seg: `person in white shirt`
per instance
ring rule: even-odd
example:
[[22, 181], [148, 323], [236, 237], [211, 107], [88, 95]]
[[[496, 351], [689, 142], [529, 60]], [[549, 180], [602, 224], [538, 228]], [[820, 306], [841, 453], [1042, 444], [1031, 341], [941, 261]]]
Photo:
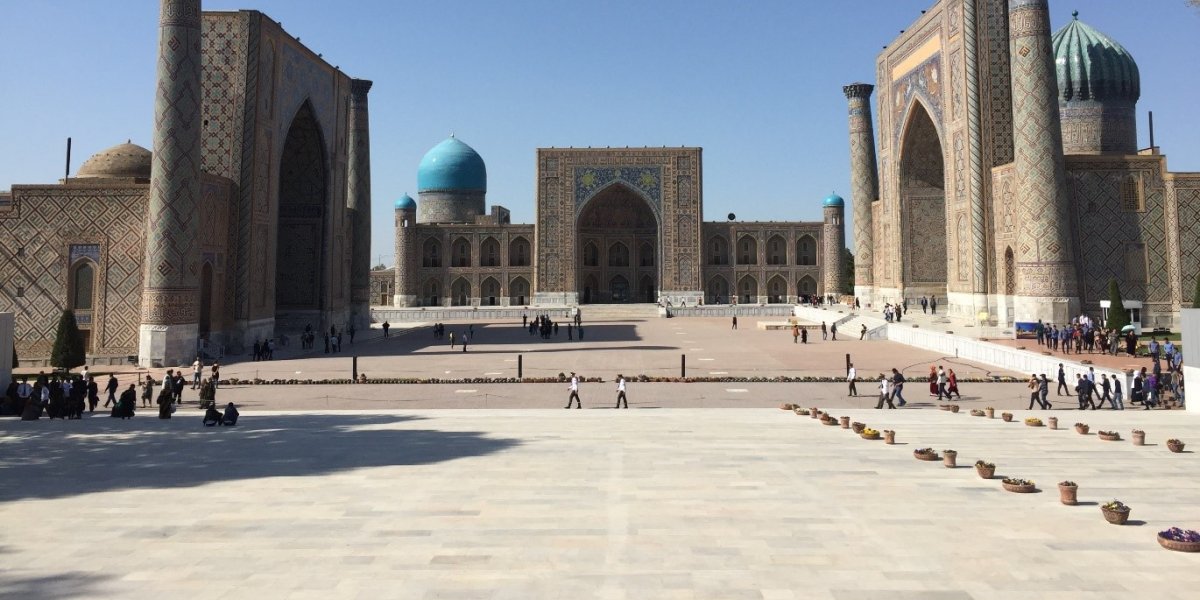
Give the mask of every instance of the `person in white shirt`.
[[944, 394], [947, 400], [950, 400], [950, 395], [947, 390], [946, 387], [948, 380], [946, 373], [943, 367], [939, 365], [938, 367], [936, 379], [938, 393], [937, 398], [940, 402]]
[[882, 409], [885, 401], [889, 409], [895, 409], [892, 399], [892, 384], [886, 375], [880, 375], [879, 390], [880, 397], [875, 408], [878, 409]]
[[574, 399], [577, 409], [582, 408], [578, 391], [579, 389], [579, 380], [577, 375], [572, 371], [569, 387], [568, 387], [570, 394], [569, 393], [568, 403], [564, 408], [568, 409], [571, 408], [571, 403]]
[[202, 370], [203, 366], [200, 358], [198, 355], [192, 366], [193, 370], [193, 381], [192, 390], [196, 389], [200, 387], [202, 376]]
[[848, 392], [850, 396], [857, 396], [856, 381], [856, 370], [853, 364], [850, 364], [847, 377], [848, 387]]
[[615, 408], [622, 408], [622, 404], [624, 404], [624, 408], [628, 408], [626, 393], [626, 382], [622, 374], [617, 375], [617, 403]]

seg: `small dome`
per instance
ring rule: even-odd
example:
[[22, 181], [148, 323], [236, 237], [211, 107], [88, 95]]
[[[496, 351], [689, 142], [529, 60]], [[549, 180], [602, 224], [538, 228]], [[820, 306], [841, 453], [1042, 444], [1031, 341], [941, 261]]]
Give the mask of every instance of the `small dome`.
[[416, 207], [416, 202], [407, 194], [405, 194], [395, 202], [395, 210], [414, 210]]
[[76, 177], [81, 178], [140, 178], [149, 179], [151, 171], [151, 152], [145, 148], [128, 141], [97, 153], [84, 162], [78, 171]]
[[1140, 98], [1140, 78], [1137, 64], [1125, 48], [1107, 36], [1078, 20], [1078, 12], [1074, 12], [1072, 21], [1052, 36], [1060, 101], [1097, 101], [1102, 102], [1111, 100], [1135, 102]]
[[418, 192], [441, 191], [463, 191], [486, 192], [486, 168], [482, 157], [468, 145], [452, 136], [427, 151], [420, 163], [417, 176]]
[[826, 207], [844, 207], [844, 202], [843, 198], [839, 196], [835, 193], [831, 193], [832, 194], [824, 199], [823, 204]]

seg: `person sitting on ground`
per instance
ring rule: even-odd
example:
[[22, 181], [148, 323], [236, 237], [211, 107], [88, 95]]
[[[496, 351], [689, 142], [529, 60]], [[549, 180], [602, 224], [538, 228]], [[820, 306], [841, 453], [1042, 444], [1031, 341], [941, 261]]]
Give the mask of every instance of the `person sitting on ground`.
[[240, 414], [233, 402], [227, 404], [225, 409], [221, 424], [227, 426], [235, 426]]
[[203, 425], [206, 427], [211, 427], [216, 426], [222, 423], [223, 417], [221, 413], [214, 406], [209, 406], [206, 411], [203, 420]]

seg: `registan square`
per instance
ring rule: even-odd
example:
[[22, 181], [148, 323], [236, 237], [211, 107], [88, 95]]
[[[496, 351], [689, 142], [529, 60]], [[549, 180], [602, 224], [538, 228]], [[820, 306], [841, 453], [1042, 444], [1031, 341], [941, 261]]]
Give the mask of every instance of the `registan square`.
[[[570, 5], [490, 3], [226, 6], [203, 0], [139, 0], [120, 7], [2, 4], [16, 41], [90, 27], [121, 37], [125, 14], [146, 27], [109, 48], [62, 35], [58, 48], [84, 65], [24, 82], [37, 57], [8, 49], [10, 96], [38, 87], [70, 101], [25, 99], [4, 111], [7, 144], [30, 148], [1, 156], [0, 248], [0, 598], [825, 599], [1200, 599], [1200, 404], [1186, 402], [1186, 383], [1200, 371], [1200, 181], [1194, 113], [1176, 114], [1200, 17], [1200, 2], [1063, 4], [1062, 0], [910, 0], [831, 9], [691, 3]], [[802, 90], [779, 115], [751, 71]], [[110, 139], [111, 123], [79, 121], [72, 104], [145, 126]], [[1160, 10], [1175, 15], [1170, 35], [1136, 21]], [[470, 38], [481, 27], [507, 31], [512, 44]], [[615, 143], [604, 132], [668, 137]], [[781, 57], [775, 39], [816, 54]], [[584, 48], [613, 27], [611, 50]]]

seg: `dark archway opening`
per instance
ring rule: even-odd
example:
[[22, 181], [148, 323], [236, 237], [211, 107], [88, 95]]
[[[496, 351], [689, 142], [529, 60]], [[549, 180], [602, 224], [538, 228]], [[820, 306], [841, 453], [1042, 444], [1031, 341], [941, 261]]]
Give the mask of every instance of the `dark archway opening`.
[[212, 289], [213, 271], [210, 263], [205, 262], [202, 268], [201, 274], [200, 291], [200, 308], [198, 330], [198, 334], [202, 339], [206, 339], [211, 331], [212, 297]]
[[[659, 279], [657, 254], [658, 250], [658, 222], [651, 208], [641, 196], [626, 186], [618, 183], [608, 187], [588, 201], [577, 222], [578, 256], [578, 292], [581, 303], [656, 302], [656, 283]], [[639, 260], [632, 260], [631, 249], [637, 249]], [[631, 289], [630, 282], [638, 282], [638, 291]]]
[[294, 117], [284, 144], [280, 162], [277, 243], [275, 273], [276, 329], [298, 329], [308, 324], [323, 328], [322, 314], [327, 285], [325, 275], [326, 221], [328, 214], [328, 170], [323, 136], [310, 104], [305, 102]]
[[945, 177], [943, 159], [943, 148], [935, 125], [922, 104], [916, 103], [913, 107], [902, 141], [900, 165], [900, 197], [903, 229], [901, 250], [905, 296], [913, 297], [924, 295], [945, 297], [947, 278], [947, 250], [945, 192]]

